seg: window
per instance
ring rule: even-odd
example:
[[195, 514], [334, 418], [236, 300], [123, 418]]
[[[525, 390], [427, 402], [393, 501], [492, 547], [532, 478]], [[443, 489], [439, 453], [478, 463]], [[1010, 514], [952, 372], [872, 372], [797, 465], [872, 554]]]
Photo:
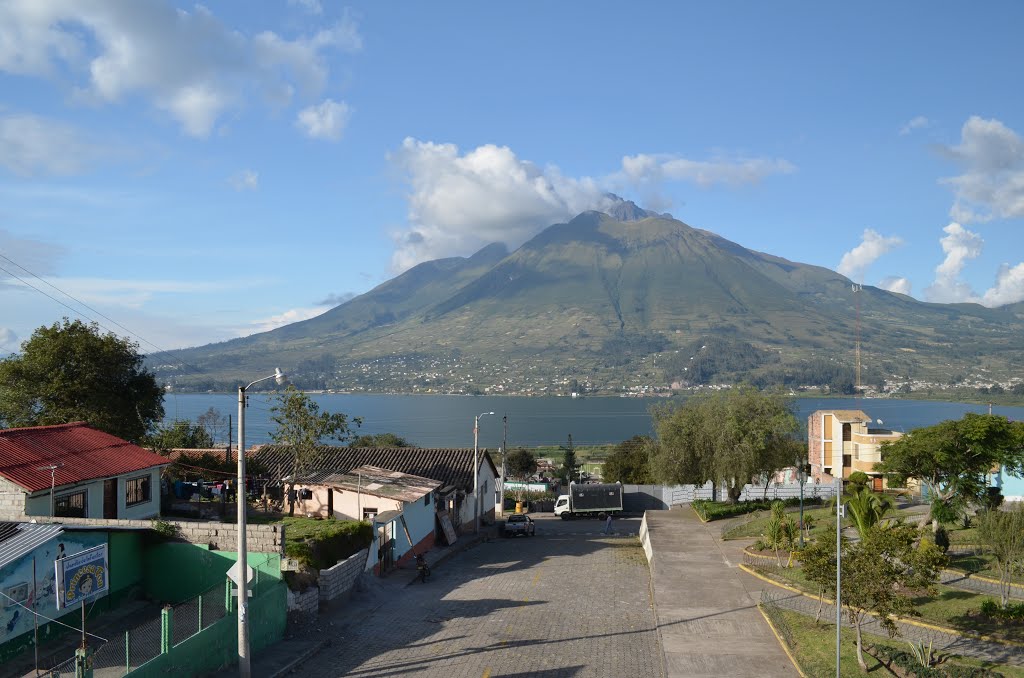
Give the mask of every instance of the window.
[[87, 517], [87, 492], [83, 490], [74, 493], [57, 496], [54, 502], [54, 515], [58, 517], [78, 517], [83, 518]]
[[431, 494], [427, 493], [424, 498], [424, 506], [429, 506], [431, 502]]
[[132, 506], [151, 501], [150, 479], [150, 475], [146, 475], [133, 478], [127, 479], [125, 485], [126, 489], [125, 502], [125, 506]]
[[363, 520], [368, 522], [372, 522], [378, 513], [378, 510], [375, 508], [370, 508], [368, 507], [363, 509]]

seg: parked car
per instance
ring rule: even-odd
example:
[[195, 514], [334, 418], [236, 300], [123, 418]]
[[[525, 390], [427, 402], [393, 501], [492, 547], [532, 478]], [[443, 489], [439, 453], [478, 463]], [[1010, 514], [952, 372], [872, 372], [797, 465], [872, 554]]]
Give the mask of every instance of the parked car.
[[529, 516], [521, 514], [512, 514], [506, 519], [503, 531], [504, 536], [509, 537], [521, 534], [528, 536], [535, 536], [535, 523]]

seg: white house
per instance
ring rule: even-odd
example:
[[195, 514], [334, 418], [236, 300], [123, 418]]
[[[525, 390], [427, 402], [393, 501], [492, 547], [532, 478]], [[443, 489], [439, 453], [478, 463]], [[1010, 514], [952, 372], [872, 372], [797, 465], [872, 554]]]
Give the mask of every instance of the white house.
[[[436, 510], [446, 512], [456, 530], [472, 530], [474, 523], [473, 487], [474, 475], [473, 464], [475, 451], [471, 448], [451, 449], [417, 448], [357, 448], [324, 446], [308, 459], [304, 460], [302, 478], [318, 472], [326, 474], [348, 474], [360, 466], [368, 465], [439, 481]], [[275, 445], [263, 445], [246, 452], [247, 457], [267, 469], [272, 478], [285, 479], [292, 475], [295, 464], [294, 452], [289, 446]], [[493, 522], [495, 517], [495, 486], [498, 472], [486, 449], [477, 454], [480, 512], [483, 524]]]
[[295, 513], [310, 516], [331, 517], [348, 520], [366, 520], [375, 523], [375, 546], [371, 550], [367, 567], [374, 566], [376, 572], [386, 571], [433, 547], [437, 534], [442, 530], [437, 513], [435, 492], [442, 486], [439, 481], [368, 465], [364, 465], [345, 474], [317, 473], [295, 481], [296, 498]]
[[90, 427], [82, 422], [61, 425], [18, 428], [0, 430], [0, 520], [23, 521], [35, 516], [76, 517], [118, 519], [143, 519], [160, 516], [160, 472], [171, 463], [168, 459], [117, 437]]

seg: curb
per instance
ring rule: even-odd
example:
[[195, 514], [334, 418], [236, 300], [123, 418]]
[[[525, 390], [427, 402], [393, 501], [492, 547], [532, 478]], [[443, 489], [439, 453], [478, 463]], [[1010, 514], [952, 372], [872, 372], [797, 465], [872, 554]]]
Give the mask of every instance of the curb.
[[290, 673], [297, 668], [299, 664], [308, 660], [318, 653], [330, 644], [330, 639], [323, 639], [307, 650], [291, 660], [281, 668], [269, 676], [269, 678], [279, 678]]
[[[977, 634], [967, 634], [952, 628], [940, 626], [926, 622], [893, 615], [892, 620], [927, 629], [970, 640], [977, 640], [1010, 647], [1024, 647], [1024, 643], [1010, 640], [995, 638], [987, 635]], [[813, 600], [818, 600], [818, 597], [801, 590], [775, 581], [755, 571], [741, 563], [738, 568], [749, 574], [758, 578], [776, 587], [796, 593]], [[829, 605], [834, 605], [834, 600], [826, 597], [822, 599]], [[871, 616], [878, 617], [874, 612], [868, 612]]]
[[757, 606], [757, 608], [764, 618], [780, 645], [795, 668], [801, 678], [808, 678], [793, 655], [786, 643], [778, 632], [774, 624], [764, 610], [760, 602]]

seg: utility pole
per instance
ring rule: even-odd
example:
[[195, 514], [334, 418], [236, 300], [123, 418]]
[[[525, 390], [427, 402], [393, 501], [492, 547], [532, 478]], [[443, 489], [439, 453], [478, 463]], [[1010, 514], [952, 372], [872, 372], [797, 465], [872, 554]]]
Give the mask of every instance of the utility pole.
[[836, 615], [836, 678], [840, 678], [841, 634], [841, 535], [842, 526], [841, 520], [844, 516], [845, 508], [842, 499], [842, 476], [840, 471], [840, 475], [836, 477], [836, 526], [837, 530], [836, 549], [836, 595], [835, 599]]
[[50, 518], [53, 519], [55, 514], [55, 499], [54, 495], [55, 489], [55, 470], [63, 466], [63, 464], [51, 464], [46, 466], [36, 467], [36, 470], [49, 470], [51, 474], [50, 512]]
[[504, 515], [504, 486], [506, 475], [507, 442], [508, 422], [508, 418], [506, 413], [503, 417], [503, 444], [501, 449], [502, 461], [500, 484], [500, 491], [498, 494], [498, 502], [501, 507], [501, 514]]
[[988, 413], [990, 417], [992, 415], [992, 411], [993, 403], [990, 402], [988, 405]]

